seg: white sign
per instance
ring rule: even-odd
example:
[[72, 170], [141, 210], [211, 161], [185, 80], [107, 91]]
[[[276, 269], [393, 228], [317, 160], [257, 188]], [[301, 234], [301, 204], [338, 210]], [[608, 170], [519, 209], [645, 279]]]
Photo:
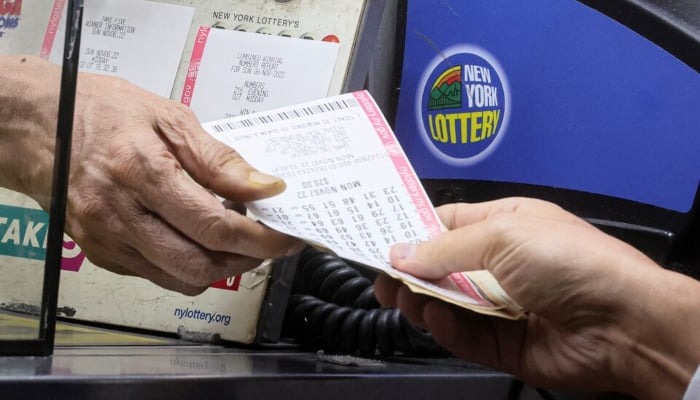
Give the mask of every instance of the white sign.
[[340, 45], [334, 43], [230, 30], [202, 27], [196, 37], [189, 70], [185, 82], [181, 100], [183, 104], [189, 105], [201, 121], [210, 121], [240, 115], [244, 115], [326, 97], [328, 92]]
[[[147, 90], [164, 97], [170, 97], [178, 67], [190, 28], [194, 11], [192, 7], [178, 6], [142, 0], [91, 0], [85, 2], [81, 40], [79, 67], [81, 72], [90, 72], [121, 77]], [[53, 12], [49, 26], [56, 24], [55, 18], [60, 18], [57, 29], [47, 31], [42, 52], [49, 55], [49, 60], [60, 64], [63, 52], [63, 37], [65, 33], [65, 7], [61, 18], [57, 12]]]

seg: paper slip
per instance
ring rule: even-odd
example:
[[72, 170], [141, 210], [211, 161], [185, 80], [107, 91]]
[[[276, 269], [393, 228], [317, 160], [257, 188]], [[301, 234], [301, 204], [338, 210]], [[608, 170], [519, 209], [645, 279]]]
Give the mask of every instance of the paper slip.
[[31, 1], [27, 0], [23, 1], [0, 1], [0, 55], [17, 54], [24, 54], [39, 55], [39, 52], [46, 27], [45, 24], [51, 11], [51, 7], [45, 3], [45, 0], [37, 0]]
[[[194, 13], [194, 8], [141, 0], [92, 0], [85, 2], [79, 61], [79, 71], [118, 76], [163, 97], [170, 97], [180, 61]], [[41, 53], [55, 63], [60, 63], [63, 51], [63, 38], [65, 30], [65, 0], [55, 0], [56, 4], [50, 20]]]
[[368, 92], [362, 91], [247, 116], [211, 122], [202, 126], [214, 137], [238, 151], [249, 163], [264, 172], [285, 178], [287, 190], [278, 196], [246, 204], [250, 211], [264, 223], [275, 229], [330, 249], [339, 256], [383, 272], [406, 283], [411, 289], [478, 312], [509, 318], [523, 317], [522, 309], [509, 299], [489, 272], [454, 274], [440, 282], [427, 282], [392, 268], [388, 259], [390, 247], [397, 242], [420, 242], [439, 234], [442, 226], [434, 209], [420, 182], [388, 124]]
[[309, 40], [241, 31], [201, 27], [197, 34], [181, 99], [182, 103], [191, 107], [201, 122], [257, 112], [326, 97], [338, 56], [339, 44], [315, 40]]

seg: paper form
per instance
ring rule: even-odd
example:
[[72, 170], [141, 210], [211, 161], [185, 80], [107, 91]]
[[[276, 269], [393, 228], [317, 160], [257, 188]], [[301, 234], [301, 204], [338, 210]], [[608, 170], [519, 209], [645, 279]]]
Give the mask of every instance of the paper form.
[[522, 317], [522, 309], [509, 299], [489, 272], [456, 273], [438, 282], [427, 282], [392, 268], [388, 256], [390, 248], [395, 243], [425, 241], [442, 232], [443, 228], [433, 207], [418, 178], [389, 126], [369, 94], [362, 91], [247, 116], [211, 122], [202, 125], [214, 137], [238, 151], [246, 160], [261, 171], [284, 178], [288, 189], [280, 195], [246, 204], [250, 211], [264, 223], [275, 229], [320, 245], [345, 258], [384, 272], [404, 282], [412, 289], [479, 312], [510, 318]]
[[209, 121], [229, 117], [248, 114], [326, 97], [336, 62], [339, 46], [335, 43], [205, 27], [201, 27], [196, 37], [189, 70], [185, 81], [181, 100], [183, 104], [189, 105], [201, 121]]
[[[192, 20], [194, 8], [141, 0], [91, 0], [85, 2], [81, 40], [79, 66], [80, 72], [90, 72], [121, 77], [147, 90], [164, 97], [170, 97], [175, 78]], [[65, 6], [60, 21], [54, 21], [60, 14], [54, 10], [49, 26], [59, 24], [57, 29], [47, 30], [42, 51], [52, 62], [60, 63], [63, 50], [63, 37], [65, 33]], [[65, 0], [55, 0], [59, 3]]]

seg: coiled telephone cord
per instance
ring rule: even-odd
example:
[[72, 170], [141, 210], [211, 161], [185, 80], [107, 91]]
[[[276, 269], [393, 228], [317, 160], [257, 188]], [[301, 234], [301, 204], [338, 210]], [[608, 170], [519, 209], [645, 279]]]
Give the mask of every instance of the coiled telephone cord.
[[430, 334], [411, 325], [400, 313], [398, 309], [381, 308], [375, 297], [372, 281], [341, 258], [309, 246], [300, 255], [294, 285], [286, 313], [283, 331], [298, 342], [310, 348], [332, 353], [354, 354], [369, 357], [378, 353], [385, 357], [399, 353], [412, 356], [447, 356], [447, 352], [434, 342]]

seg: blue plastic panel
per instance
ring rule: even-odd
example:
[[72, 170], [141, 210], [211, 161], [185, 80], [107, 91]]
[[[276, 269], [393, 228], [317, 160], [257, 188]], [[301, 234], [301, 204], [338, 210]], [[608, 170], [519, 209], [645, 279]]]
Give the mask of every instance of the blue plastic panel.
[[407, 37], [396, 133], [422, 179], [469, 179], [536, 184], [602, 194], [682, 212], [690, 210], [700, 181], [700, 75], [664, 50], [614, 20], [576, 1], [546, 0], [516, 2], [501, 0], [441, 1], [411, 0], [408, 4]]

